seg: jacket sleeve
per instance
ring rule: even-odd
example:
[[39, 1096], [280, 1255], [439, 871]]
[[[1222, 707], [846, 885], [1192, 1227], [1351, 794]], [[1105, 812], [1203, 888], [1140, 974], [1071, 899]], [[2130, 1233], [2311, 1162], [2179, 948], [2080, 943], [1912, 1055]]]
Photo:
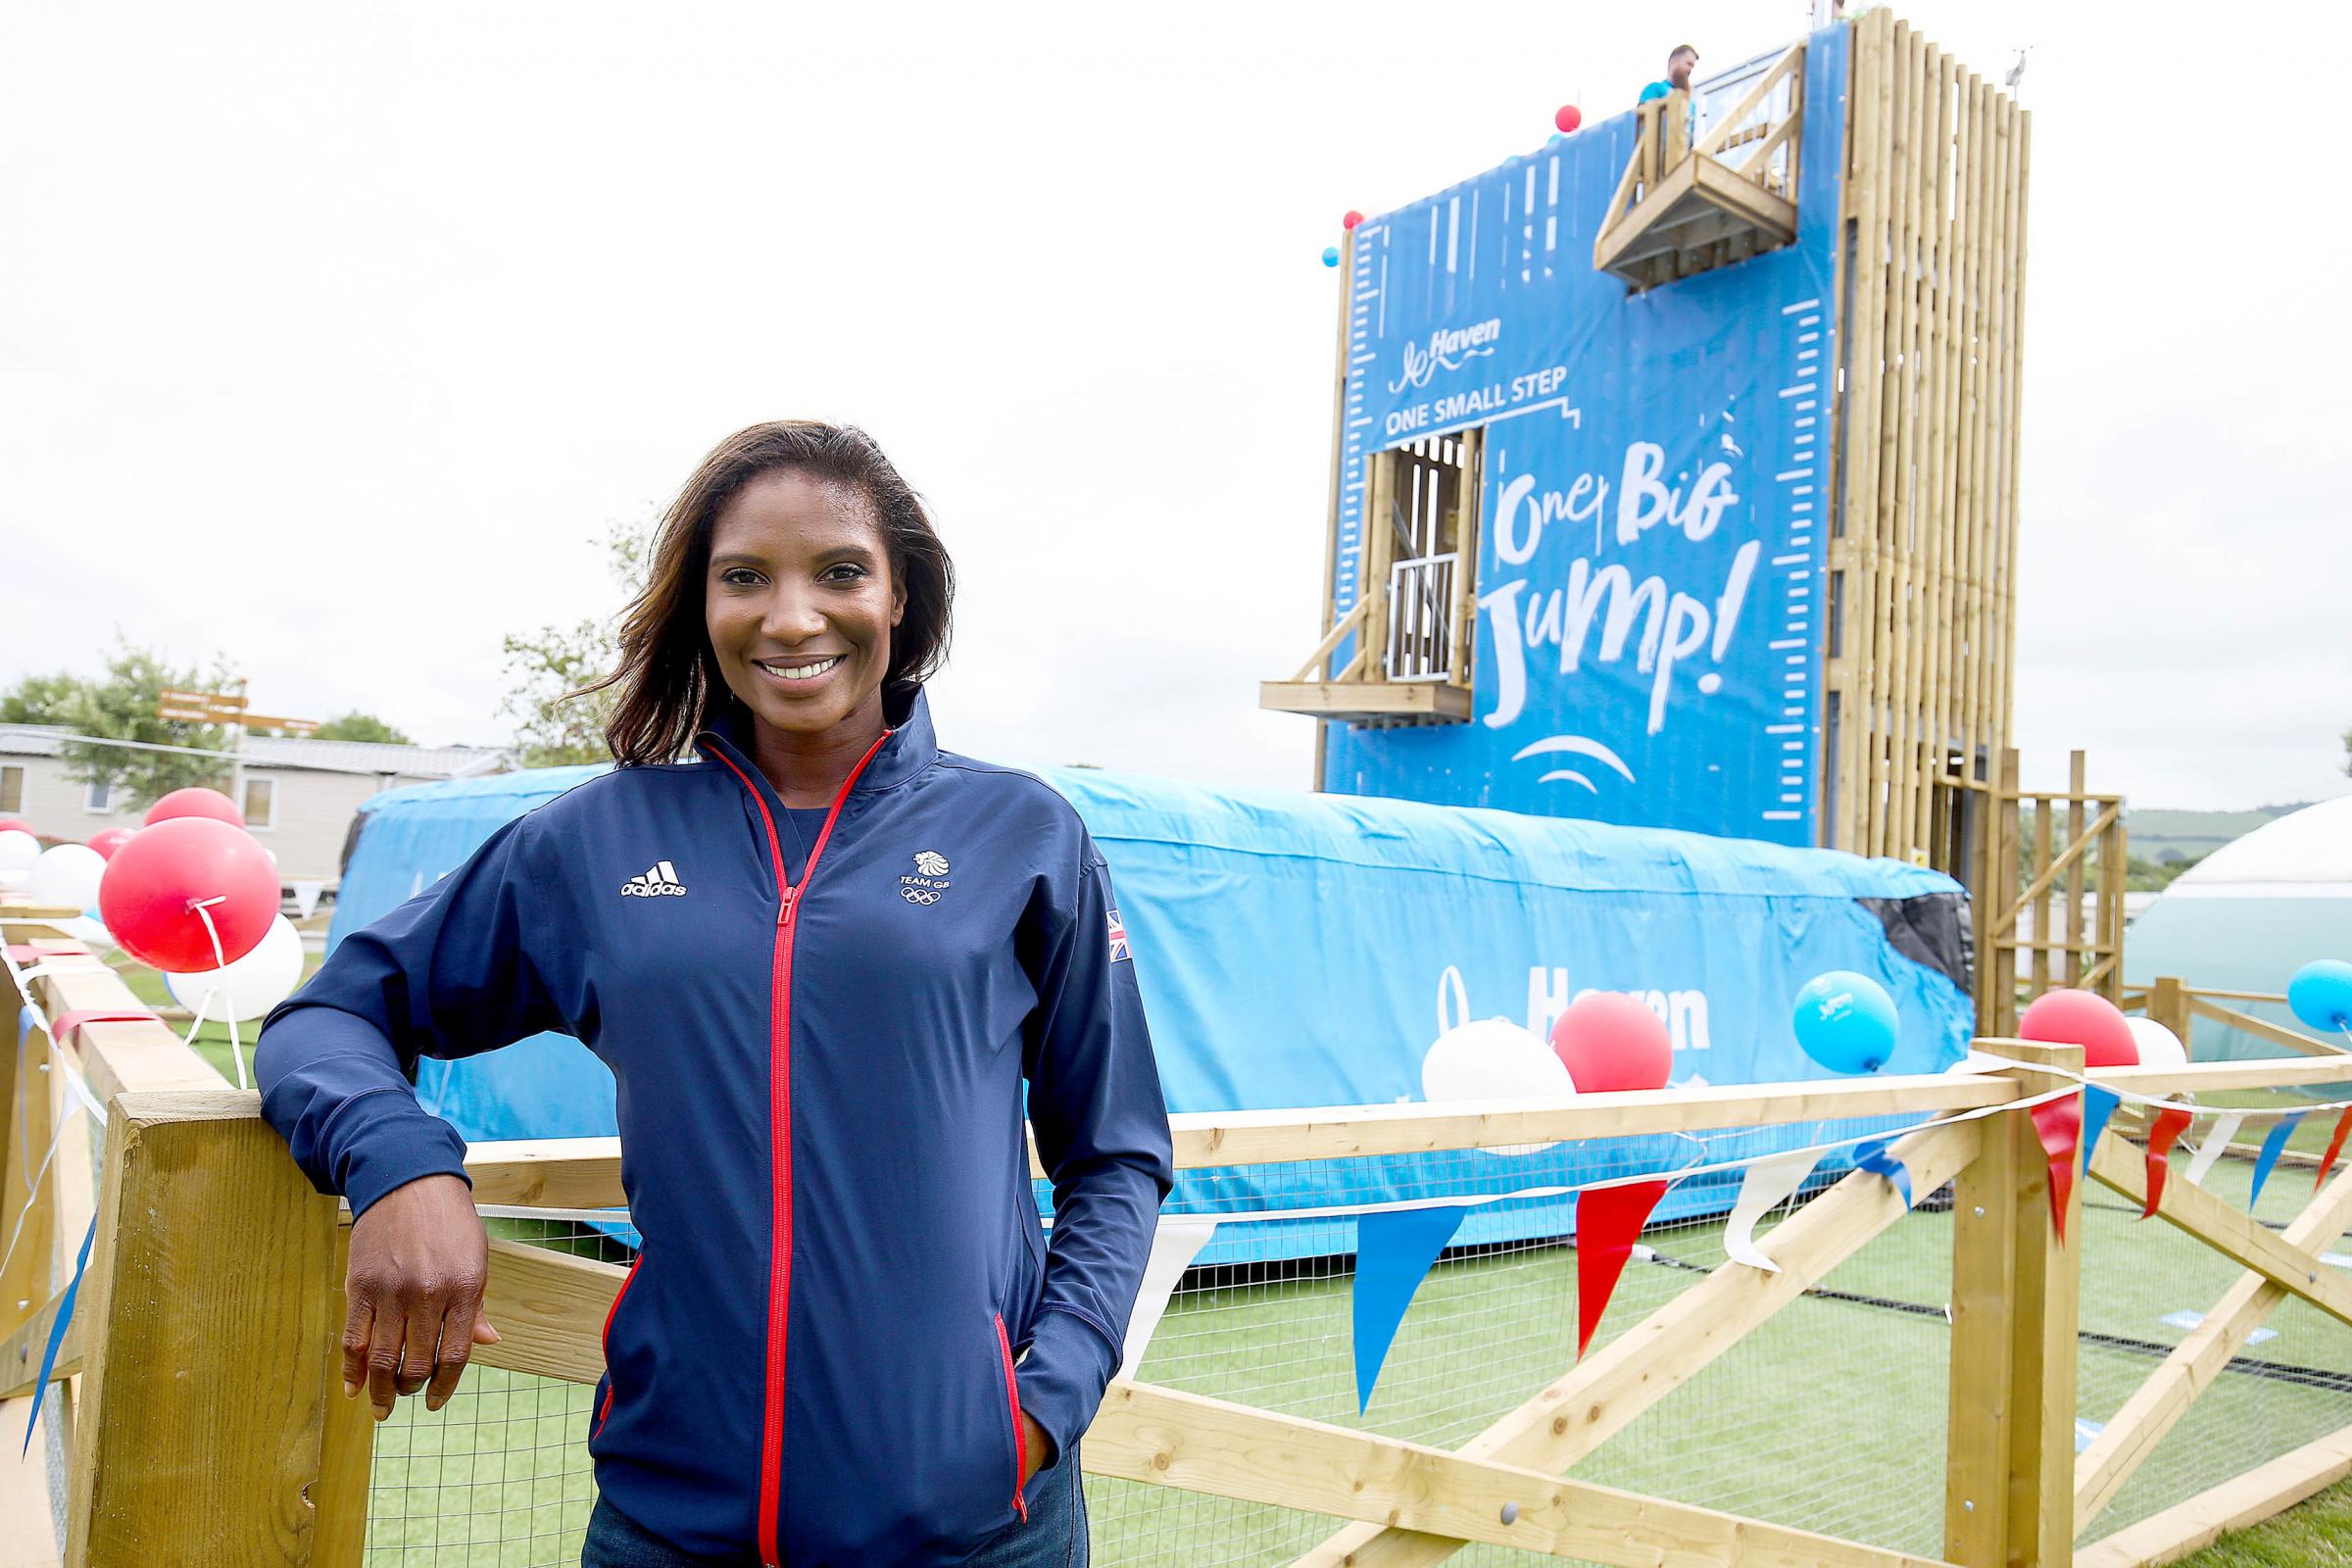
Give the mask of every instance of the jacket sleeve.
[[1029, 1351], [1016, 1373], [1019, 1401], [1050, 1439], [1052, 1463], [1090, 1426], [1119, 1361], [1124, 1334], [1151, 1250], [1159, 1207], [1172, 1183], [1172, 1139], [1132, 958], [1109, 940], [1116, 910], [1107, 865], [1081, 827], [1076, 865], [1065, 874], [1032, 963], [1040, 1003], [1024, 1047], [1030, 1119], [1042, 1162], [1053, 1183], [1054, 1223]]
[[299, 992], [274, 1006], [264, 1020], [253, 1058], [264, 1117], [277, 1130], [318, 1191], [347, 1197], [355, 1218], [385, 1194], [416, 1178], [440, 1172], [464, 1177], [465, 1139], [448, 1122], [422, 1109], [408, 1077], [420, 1054], [449, 1059], [476, 1054], [548, 1030], [569, 1032], [526, 945], [533, 890], [531, 815], [503, 823], [461, 866], [366, 928], [348, 935]]

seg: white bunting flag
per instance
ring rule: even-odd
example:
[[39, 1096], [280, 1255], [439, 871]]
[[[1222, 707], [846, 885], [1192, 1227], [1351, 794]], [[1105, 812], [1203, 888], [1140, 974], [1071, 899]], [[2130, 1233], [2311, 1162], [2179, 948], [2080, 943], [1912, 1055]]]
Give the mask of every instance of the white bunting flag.
[[1799, 1190], [1819, 1159], [1818, 1152], [1799, 1152], [1757, 1161], [1748, 1167], [1727, 1228], [1725, 1245], [1729, 1258], [1769, 1272], [1780, 1272], [1780, 1265], [1758, 1249], [1753, 1234], [1757, 1221]]
[[1141, 1285], [1130, 1316], [1118, 1377], [1131, 1379], [1181, 1277], [1218, 1228], [1213, 1220], [1164, 1219], [1158, 1223]]
[[2186, 1172], [2186, 1180], [2193, 1185], [2202, 1185], [2204, 1178], [2234, 1139], [2246, 1119], [2243, 1113], [2229, 1113], [2217, 1117], [2209, 1134], [2200, 1146]]

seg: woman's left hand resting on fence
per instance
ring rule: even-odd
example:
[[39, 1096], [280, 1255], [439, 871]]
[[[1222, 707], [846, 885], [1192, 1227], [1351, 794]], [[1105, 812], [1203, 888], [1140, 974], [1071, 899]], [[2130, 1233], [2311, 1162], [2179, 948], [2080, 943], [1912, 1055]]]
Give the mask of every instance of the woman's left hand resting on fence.
[[481, 1310], [487, 1276], [487, 1238], [465, 1179], [435, 1173], [395, 1188], [366, 1209], [352, 1225], [346, 1290], [350, 1309], [341, 1342], [345, 1396], [353, 1396], [365, 1383], [375, 1420], [389, 1416], [396, 1396], [425, 1389], [427, 1410], [438, 1410], [454, 1393], [474, 1344], [495, 1344], [501, 1338]]

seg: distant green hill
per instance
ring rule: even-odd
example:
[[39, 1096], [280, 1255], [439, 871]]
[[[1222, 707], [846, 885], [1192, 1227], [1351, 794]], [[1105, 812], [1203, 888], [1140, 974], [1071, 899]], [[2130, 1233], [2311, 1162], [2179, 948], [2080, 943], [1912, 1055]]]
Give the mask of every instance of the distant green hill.
[[2126, 815], [2126, 829], [2132, 858], [2155, 861], [2192, 861], [2277, 818], [2302, 808], [2307, 803], [2292, 803], [2240, 811], [2129, 809]]

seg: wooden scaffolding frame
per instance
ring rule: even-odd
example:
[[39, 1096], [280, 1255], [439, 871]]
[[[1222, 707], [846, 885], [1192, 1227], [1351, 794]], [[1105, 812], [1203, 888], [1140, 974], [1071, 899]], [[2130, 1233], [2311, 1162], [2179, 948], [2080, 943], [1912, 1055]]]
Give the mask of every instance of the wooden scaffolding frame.
[[1857, 853], [1935, 861], [1937, 825], [1967, 809], [1950, 793], [1994, 790], [2011, 736], [2023, 317], [2031, 114], [1883, 7], [1853, 23], [1840, 285], [1843, 390], [1838, 399], [1833, 492], [1840, 497], [1829, 560], [1830, 595], [1823, 843]]
[[[2180, 1181], [2157, 1212], [2243, 1264], [2248, 1274], [2079, 1461], [2073, 1450], [2080, 1248], [2061, 1245], [2032, 1102], [2076, 1081], [2081, 1048], [1983, 1039], [1979, 1048], [2011, 1060], [2004, 1072], [1589, 1095], [1566, 1101], [1352, 1106], [1176, 1116], [1172, 1129], [1179, 1167], [1212, 1168], [1896, 1115], [1953, 1117], [1902, 1134], [1892, 1149], [1922, 1192], [1956, 1180], [1945, 1538], [1934, 1558], [1581, 1481], [1567, 1473], [1906, 1215], [1905, 1201], [1875, 1172], [1849, 1172], [1760, 1243], [1778, 1273], [1726, 1261], [1451, 1451], [1142, 1382], [1115, 1381], [1083, 1447], [1091, 1473], [1321, 1513], [1336, 1529], [1297, 1568], [1426, 1568], [1478, 1542], [1612, 1564], [1819, 1564], [1838, 1568], [2154, 1563], [2292, 1502], [2352, 1468], [2352, 1425], [2075, 1555], [2074, 1537], [2267, 1311], [2289, 1294], [2352, 1322], [2352, 1288], [2315, 1259], [2352, 1220], [2352, 1172], [2337, 1178], [2281, 1237]], [[350, 1219], [297, 1170], [250, 1092], [231, 1091], [160, 1021], [90, 1023], [48, 1049], [73, 1062], [106, 1109], [104, 1181], [95, 1196], [63, 1182], [9, 1189], [52, 1244], [94, 1214], [97, 1242], [53, 1377], [73, 1436], [66, 1568], [179, 1562], [355, 1568], [364, 1558], [374, 1424], [335, 1387]], [[602, 1374], [601, 1325], [626, 1274], [618, 1265], [504, 1240], [492, 1242], [486, 1306], [503, 1333], [474, 1362], [581, 1384]], [[476, 1202], [580, 1210], [623, 1204], [617, 1139], [473, 1145], [466, 1161]], [[2100, 1081], [2142, 1095], [2352, 1084], [2352, 1053], [2101, 1072]], [[25, 1396], [63, 1299], [54, 1245], [0, 1321], [0, 1400]], [[30, 987], [46, 1015], [131, 1004], [121, 978], [100, 963], [66, 963]], [[68, 1113], [62, 1073], [45, 1074], [45, 1094], [11, 1095], [0, 1166], [8, 1171]], [[2136, 999], [2176, 1019], [2233, 997], [2164, 980]], [[2138, 1164], [2113, 1141], [2093, 1156], [2092, 1175], [2128, 1197], [2140, 1197]], [[64, 953], [72, 940], [19, 924], [10, 936]], [[2081, 1186], [2065, 1207], [2065, 1234], [2080, 1235]]]

